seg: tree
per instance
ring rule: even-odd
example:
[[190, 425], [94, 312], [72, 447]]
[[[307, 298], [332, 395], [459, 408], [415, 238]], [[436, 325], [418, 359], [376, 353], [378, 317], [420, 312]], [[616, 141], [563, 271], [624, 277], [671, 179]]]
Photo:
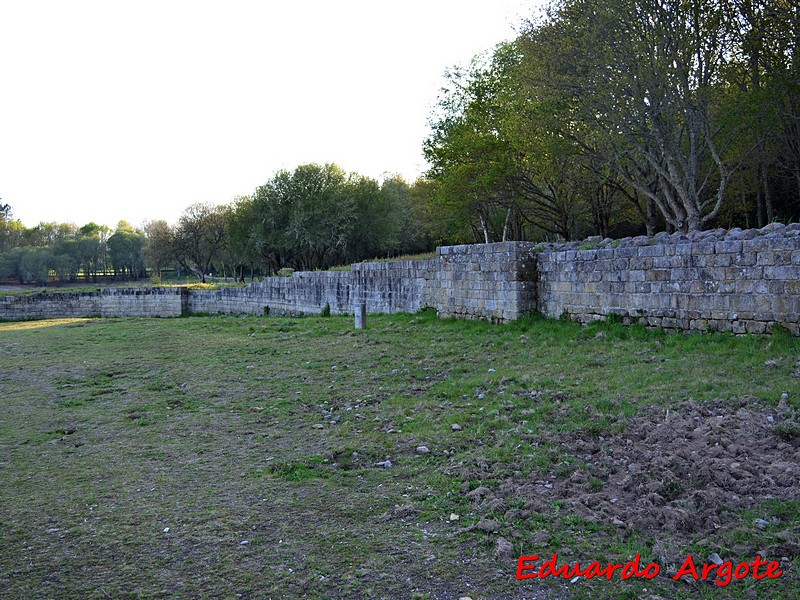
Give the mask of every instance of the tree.
[[435, 113], [430, 120], [431, 134], [423, 143], [423, 152], [431, 167], [426, 176], [434, 183], [430, 190], [433, 209], [441, 219], [460, 229], [472, 230], [474, 241], [482, 240], [487, 243], [496, 239], [506, 239], [506, 224], [513, 193], [512, 178], [516, 172], [515, 155], [504, 120], [509, 102], [513, 102], [513, 76], [510, 67], [517, 58], [512, 45], [501, 46], [492, 56], [478, 55], [467, 68], [456, 67], [446, 72], [448, 84], [441, 92]]
[[0, 203], [0, 254], [11, 250], [25, 244], [25, 229], [22, 223], [18, 220], [13, 218], [13, 213], [10, 205]]
[[146, 238], [143, 232], [136, 231], [127, 221], [120, 221], [114, 234], [109, 237], [107, 242], [110, 260], [115, 273], [115, 277], [121, 276], [127, 279], [137, 279], [144, 274], [143, 250], [146, 244]]
[[226, 241], [226, 208], [205, 203], [199, 203], [189, 206], [183, 213], [174, 232], [173, 240], [175, 256], [182, 266], [193, 273], [204, 283], [206, 274], [211, 272], [213, 261], [217, 258]]
[[165, 220], [156, 220], [148, 222], [144, 225], [143, 229], [146, 240], [142, 253], [145, 266], [155, 271], [160, 278], [163, 270], [171, 265], [176, 261], [175, 254], [175, 250], [174, 233], [172, 228]]
[[629, 186], [655, 203], [669, 224], [682, 231], [699, 229], [717, 216], [738, 163], [736, 159], [725, 155], [737, 131], [724, 128], [717, 117], [718, 99], [724, 66], [733, 49], [720, 2], [712, 0], [565, 0], [555, 15], [561, 36], [552, 54], [561, 66], [555, 84], [573, 92], [580, 109], [574, 135], [580, 139], [581, 125], [601, 127], [613, 143], [618, 164], [644, 161], [657, 177], [657, 187], [622, 167], [619, 172]]
[[416, 183], [410, 186], [399, 174], [386, 178], [381, 185], [381, 194], [384, 198], [383, 202], [394, 208], [387, 214], [376, 214], [376, 218], [382, 217], [390, 219], [397, 228], [397, 245], [394, 247], [388, 246], [385, 251], [394, 254], [414, 254], [428, 251], [433, 248], [430, 231], [423, 222], [422, 214], [424, 210], [421, 200], [421, 188], [426, 184]]
[[289, 264], [302, 269], [324, 268], [336, 256], [346, 253], [354, 221], [356, 209], [354, 196], [347, 193], [347, 176], [341, 168], [332, 164], [307, 164], [298, 166], [293, 172], [281, 170], [268, 182], [257, 189], [253, 197], [253, 213], [254, 219], [253, 244], [273, 273]]

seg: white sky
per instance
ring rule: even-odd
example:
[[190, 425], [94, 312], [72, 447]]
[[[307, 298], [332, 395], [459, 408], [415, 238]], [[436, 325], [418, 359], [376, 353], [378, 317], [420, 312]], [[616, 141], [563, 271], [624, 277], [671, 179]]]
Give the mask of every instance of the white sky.
[[42, 221], [85, 223], [91, 220], [114, 227], [123, 218], [138, 226], [146, 220], [162, 218], [174, 224], [183, 209], [195, 202], [226, 203], [268, 181], [277, 170], [309, 162], [335, 162], [347, 170], [377, 178], [386, 173], [400, 173], [411, 181], [426, 168], [421, 150], [429, 116], [448, 67], [469, 62], [472, 56], [514, 36], [514, 30], [543, 0], [341, 0], [337, 1], [291, 0], [155, 0], [0, 0], [0, 198], [27, 227]]

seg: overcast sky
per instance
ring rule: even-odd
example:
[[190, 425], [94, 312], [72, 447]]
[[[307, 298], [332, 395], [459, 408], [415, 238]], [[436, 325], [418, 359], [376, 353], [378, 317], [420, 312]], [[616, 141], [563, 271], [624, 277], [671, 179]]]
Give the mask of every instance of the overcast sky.
[[266, 182], [276, 171], [308, 162], [335, 162], [345, 169], [377, 178], [386, 173], [400, 173], [411, 181], [426, 168], [421, 152], [428, 117], [442, 83], [444, 70], [515, 36], [515, 29], [543, 0], [366, 0], [203, 1], [199, 0], [53, 0], [0, 0], [0, 197], [28, 227], [43, 221], [74, 222], [80, 226], [91, 220], [114, 227], [121, 218], [137, 225], [159, 217], [174, 224], [183, 209], [194, 202], [226, 203]]

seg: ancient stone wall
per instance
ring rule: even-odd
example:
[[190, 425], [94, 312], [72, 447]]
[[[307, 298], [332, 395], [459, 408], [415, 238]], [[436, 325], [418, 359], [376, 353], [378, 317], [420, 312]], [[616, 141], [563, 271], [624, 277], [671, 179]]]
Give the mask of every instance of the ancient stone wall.
[[350, 271], [295, 272], [292, 277], [271, 277], [243, 288], [228, 287], [213, 291], [162, 288], [138, 289], [111, 288], [91, 293], [48, 293], [0, 298], [0, 320], [95, 316], [175, 316], [188, 313], [271, 314], [320, 314], [327, 305], [333, 314], [353, 314], [356, 307], [365, 302], [369, 313], [413, 312], [431, 307], [444, 317], [474, 318], [505, 322], [538, 311], [549, 317], [565, 316], [583, 322], [614, 316], [670, 330], [713, 330], [763, 334], [777, 323], [800, 335], [800, 225], [775, 225], [759, 230], [723, 230], [611, 240], [592, 239], [564, 244], [537, 244], [519, 242], [439, 247], [435, 258], [429, 260], [358, 263]]
[[263, 282], [252, 283], [243, 288], [235, 287], [224, 287], [218, 290], [188, 290], [187, 313], [207, 313], [290, 315], [319, 314], [327, 303], [333, 314], [351, 312], [352, 279], [350, 271], [320, 271], [318, 272], [297, 272], [291, 277], [275, 277], [265, 278]]
[[652, 238], [642, 237], [613, 242], [609, 240], [544, 248], [538, 256], [538, 310], [546, 316], [557, 317], [564, 315], [583, 322], [604, 318], [611, 313], [624, 319], [670, 330], [712, 330], [739, 333], [761, 333], [771, 330], [774, 323], [780, 323], [797, 335], [800, 331], [800, 225], [783, 226], [775, 224], [760, 230], [721, 230], [672, 235], [660, 234]]
[[435, 308], [441, 317], [478, 318], [501, 322], [517, 319], [536, 310], [536, 267], [532, 244], [525, 242], [506, 242], [490, 244], [438, 247], [435, 273], [426, 287], [425, 305]]
[[108, 288], [97, 292], [47, 292], [28, 295], [0, 297], [0, 319], [8, 320], [95, 317], [168, 317], [181, 316], [181, 290], [174, 288]]
[[485, 245], [469, 245], [438, 248], [436, 258], [428, 260], [355, 263], [350, 271], [295, 272], [292, 277], [272, 277], [244, 288], [223, 288], [217, 291], [189, 291], [188, 313], [219, 313], [264, 314], [268, 306], [268, 314], [319, 314], [327, 304], [332, 313], [353, 313], [356, 305], [366, 303], [368, 313], [416, 312], [424, 308], [435, 308], [441, 316], [485, 319], [500, 322], [516, 319], [535, 310], [535, 266], [530, 243], [510, 242]]

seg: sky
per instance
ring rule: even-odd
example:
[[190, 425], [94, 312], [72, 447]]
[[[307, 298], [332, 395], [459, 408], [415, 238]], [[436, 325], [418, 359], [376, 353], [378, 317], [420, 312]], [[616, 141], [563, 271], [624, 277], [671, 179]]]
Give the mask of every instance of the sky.
[[160, 218], [174, 224], [184, 209], [197, 201], [225, 204], [267, 182], [280, 169], [291, 170], [302, 163], [336, 163], [346, 170], [377, 178], [398, 173], [411, 182], [426, 169], [421, 146], [429, 131], [427, 122], [448, 69], [515, 36], [515, 30], [543, 4], [543, 0], [337, 0], [222, 0], [211, 2], [203, 0], [0, 0], [0, 204], [10, 203], [14, 216], [30, 227], [42, 221], [107, 224], [113, 228], [122, 218], [136, 226]]

